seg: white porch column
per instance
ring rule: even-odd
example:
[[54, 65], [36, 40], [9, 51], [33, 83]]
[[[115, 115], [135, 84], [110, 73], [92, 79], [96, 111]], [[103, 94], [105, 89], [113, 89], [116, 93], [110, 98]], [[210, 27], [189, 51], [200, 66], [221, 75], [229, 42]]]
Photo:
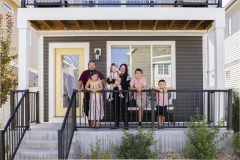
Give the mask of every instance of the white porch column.
[[19, 30], [18, 53], [18, 89], [21, 90], [28, 89], [29, 87], [29, 70], [28, 72], [29, 64], [29, 55], [30, 47], [29, 49], [30, 41], [30, 23], [28, 22], [26, 22], [27, 24], [23, 26], [25, 27], [20, 27]]
[[[215, 21], [213, 27], [214, 35], [214, 45], [215, 53], [214, 51], [215, 65], [215, 89], [219, 90], [225, 88], [225, 67], [224, 48], [224, 27], [216, 26], [216, 22]], [[221, 119], [222, 118], [224, 118], [224, 111], [226, 106], [224, 104], [224, 93], [220, 92], [216, 92], [215, 95], [215, 100], [214, 104], [215, 104], [214, 124], [216, 125]]]
[[222, 28], [214, 27], [214, 46], [215, 50], [214, 54], [215, 60], [215, 89], [224, 89], [225, 87], [225, 70], [224, 63], [225, 65], [224, 56], [224, 28]]

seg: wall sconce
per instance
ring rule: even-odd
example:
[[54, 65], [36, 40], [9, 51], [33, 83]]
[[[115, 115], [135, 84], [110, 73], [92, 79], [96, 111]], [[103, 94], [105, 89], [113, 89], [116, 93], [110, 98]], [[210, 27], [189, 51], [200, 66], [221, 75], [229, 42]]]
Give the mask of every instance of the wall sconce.
[[95, 56], [95, 60], [99, 60], [99, 59], [101, 55], [101, 48], [95, 48], [94, 51]]

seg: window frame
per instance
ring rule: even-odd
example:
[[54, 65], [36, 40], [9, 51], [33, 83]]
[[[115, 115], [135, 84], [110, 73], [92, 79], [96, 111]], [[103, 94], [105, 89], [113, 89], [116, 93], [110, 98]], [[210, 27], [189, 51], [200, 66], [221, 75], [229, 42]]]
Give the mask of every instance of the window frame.
[[[13, 12], [14, 12], [12, 7], [10, 7], [10, 5], [5, 2], [4, 1], [3, 8], [4, 9], [6, 9], [4, 10], [10, 13], [13, 14]], [[9, 10], [10, 8], [11, 12], [9, 12], [8, 8]], [[7, 8], [5, 8], [6, 5]]]
[[[172, 82], [171, 80], [171, 86], [174, 88], [176, 88], [176, 47], [176, 42], [174, 41], [107, 41], [107, 55], [106, 57], [107, 61], [106, 70], [108, 74], [110, 72], [110, 68], [109, 67], [111, 64], [111, 46], [114, 45], [129, 45], [131, 50], [133, 45], [150, 45], [151, 47], [150, 51], [151, 53], [151, 66], [157, 63], [153, 63], [153, 55], [152, 51], [153, 46], [160, 45], [160, 46], [163, 45], [163, 46], [167, 45], [171, 46], [171, 68], [170, 70]], [[153, 71], [153, 67], [151, 67], [151, 88], [154, 84], [153, 83]], [[131, 69], [131, 60], [129, 65], [130, 69], [130, 73], [132, 72]]]

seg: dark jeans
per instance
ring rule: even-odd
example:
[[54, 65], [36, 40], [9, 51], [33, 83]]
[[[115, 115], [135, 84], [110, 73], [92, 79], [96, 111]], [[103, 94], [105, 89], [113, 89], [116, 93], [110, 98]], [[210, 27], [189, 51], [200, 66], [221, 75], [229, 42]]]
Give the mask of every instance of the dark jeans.
[[88, 118], [89, 112], [89, 100], [83, 100], [83, 109], [86, 117], [87, 116]]
[[124, 97], [125, 98], [120, 98], [119, 95], [119, 93], [113, 93], [113, 98], [112, 105], [113, 109], [114, 113], [113, 111], [114, 120], [116, 125], [119, 125], [119, 122], [122, 121], [125, 123], [123, 124], [127, 124], [128, 120], [127, 113], [127, 108], [126, 95], [128, 94], [123, 93]]

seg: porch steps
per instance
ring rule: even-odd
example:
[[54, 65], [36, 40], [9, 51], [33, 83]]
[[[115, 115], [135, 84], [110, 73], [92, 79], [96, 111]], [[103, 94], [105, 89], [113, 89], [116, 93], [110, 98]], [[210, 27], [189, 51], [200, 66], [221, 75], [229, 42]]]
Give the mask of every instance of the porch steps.
[[[58, 137], [57, 132], [56, 130], [52, 131], [36, 130], [29, 130], [31, 131], [27, 131], [22, 141], [20, 146], [14, 159], [19, 160], [23, 160], [42, 159], [58, 159]], [[71, 159], [75, 159], [75, 142], [73, 141], [68, 158]]]

